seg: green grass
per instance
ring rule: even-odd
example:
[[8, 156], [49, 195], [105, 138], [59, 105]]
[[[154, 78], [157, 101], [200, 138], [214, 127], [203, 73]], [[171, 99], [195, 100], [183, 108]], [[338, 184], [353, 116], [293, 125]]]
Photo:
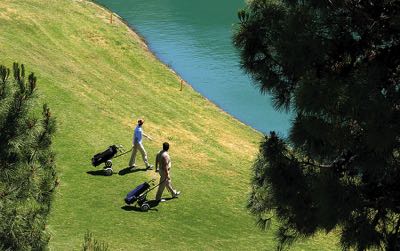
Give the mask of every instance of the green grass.
[[[47, 230], [51, 233], [50, 250], [80, 250], [86, 230], [92, 231], [96, 239], [109, 243], [110, 250], [273, 250], [276, 244], [272, 231], [262, 232], [255, 225], [254, 219], [245, 209], [250, 177], [250, 168], [262, 135], [228, 115], [186, 85], [179, 91], [180, 79], [148, 51], [144, 43], [119, 20], [109, 25], [109, 13], [92, 3], [80, 0], [1, 0], [0, 5], [0, 63], [9, 66], [15, 61], [26, 64], [27, 70], [37, 74], [40, 102], [48, 102], [57, 119], [58, 131], [54, 140], [60, 184], [57, 190]], [[90, 164], [90, 157], [113, 143], [121, 143], [129, 148], [135, 122], [140, 116], [146, 119], [144, 131], [155, 139], [144, 143], [152, 163], [163, 141], [169, 141], [171, 145], [170, 153], [173, 163], [173, 185], [182, 192], [181, 198], [160, 204], [155, 210], [145, 213], [123, 210], [125, 194], [137, 185], [158, 175], [153, 172], [139, 172], [108, 177], [90, 175], [85, 172], [95, 170]], [[292, 250], [336, 250], [336, 239], [333, 235], [326, 237], [322, 234], [309, 241], [296, 244]], [[114, 160], [114, 171], [125, 168], [129, 159], [129, 154]], [[154, 198], [154, 190], [148, 198]]]

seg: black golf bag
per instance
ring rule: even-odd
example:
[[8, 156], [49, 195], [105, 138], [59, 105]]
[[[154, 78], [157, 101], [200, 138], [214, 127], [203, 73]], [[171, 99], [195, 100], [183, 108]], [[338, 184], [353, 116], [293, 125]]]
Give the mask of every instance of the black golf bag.
[[97, 166], [103, 163], [105, 163], [109, 160], [111, 160], [118, 151], [118, 147], [115, 145], [113, 145], [109, 147], [104, 151], [93, 156], [92, 161], [92, 165], [96, 167]]
[[97, 166], [103, 163], [105, 164], [104, 169], [105, 175], [108, 176], [112, 175], [113, 174], [112, 165], [112, 158], [120, 156], [121, 155], [115, 156], [122, 147], [123, 146], [111, 145], [104, 151], [93, 156], [91, 162], [92, 160], [92, 165], [96, 167]]

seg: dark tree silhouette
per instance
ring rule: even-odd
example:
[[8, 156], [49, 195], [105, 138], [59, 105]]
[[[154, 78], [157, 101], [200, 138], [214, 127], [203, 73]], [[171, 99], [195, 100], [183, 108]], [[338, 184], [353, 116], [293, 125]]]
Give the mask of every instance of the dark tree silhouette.
[[369, 249], [400, 250], [400, 150], [400, 65], [400, 1], [383, 0], [379, 1], [340, 0], [284, 1], [253, 0], [238, 15], [240, 20], [234, 35], [234, 44], [240, 50], [242, 67], [250, 74], [262, 92], [271, 94], [276, 108], [290, 110], [294, 116], [288, 138], [284, 139], [272, 131], [261, 144], [259, 156], [253, 167], [252, 190], [248, 205], [251, 212], [257, 216], [259, 225], [265, 228], [272, 218], [277, 218], [281, 225], [277, 233], [280, 250], [298, 238], [310, 237], [319, 230], [329, 232], [337, 228], [340, 232], [340, 242], [343, 249], [365, 250]]
[[56, 186], [57, 181], [55, 167], [54, 154], [51, 149], [51, 139], [55, 129], [55, 122], [47, 105], [43, 106], [41, 119], [34, 115], [39, 112], [35, 102], [36, 78], [32, 72], [26, 79], [24, 67], [14, 63], [11, 77], [10, 70], [0, 64], [0, 250], [44, 250], [48, 242], [48, 236], [45, 230], [46, 219], [49, 212], [53, 192]]

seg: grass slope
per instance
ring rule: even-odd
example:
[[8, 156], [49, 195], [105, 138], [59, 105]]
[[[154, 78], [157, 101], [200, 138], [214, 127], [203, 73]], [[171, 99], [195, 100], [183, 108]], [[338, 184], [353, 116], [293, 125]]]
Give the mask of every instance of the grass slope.
[[[74, 0], [1, 0], [0, 5], [0, 64], [11, 66], [14, 61], [23, 63], [38, 76], [41, 102], [48, 102], [58, 120], [58, 131], [54, 141], [61, 184], [56, 193], [48, 228], [52, 237], [50, 243], [50, 250], [79, 250], [86, 230], [92, 231], [97, 239], [106, 241], [112, 250], [218, 250], [272, 250], [276, 246], [272, 232], [261, 232], [245, 208], [249, 184], [251, 162], [257, 151], [260, 134], [227, 115], [188, 86], [179, 92], [179, 78], [149, 52], [144, 43], [119, 20], [110, 25], [108, 12], [90, 2]], [[171, 142], [170, 152], [173, 162], [173, 185], [182, 191], [181, 198], [169, 201], [146, 213], [124, 210], [123, 199], [127, 192], [142, 182], [158, 175], [149, 171], [109, 177], [88, 175], [87, 171], [93, 170], [90, 164], [90, 157], [114, 142], [129, 146], [135, 121], [140, 117], [146, 118], [144, 131], [153, 137], [155, 141], [145, 143], [151, 162], [163, 141]], [[293, 250], [332, 250], [336, 249], [331, 237], [328, 241], [321, 235], [308, 242], [297, 243]], [[114, 160], [114, 170], [118, 171], [126, 167], [129, 155]], [[148, 198], [155, 197], [153, 191]]]

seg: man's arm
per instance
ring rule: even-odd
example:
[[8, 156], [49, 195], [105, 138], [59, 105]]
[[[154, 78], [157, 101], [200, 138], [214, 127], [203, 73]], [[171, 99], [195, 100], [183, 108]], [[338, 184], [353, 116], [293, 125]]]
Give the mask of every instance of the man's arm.
[[160, 160], [160, 157], [161, 153], [159, 153], [156, 155], [155, 166], [156, 171], [157, 171], [160, 163], [159, 164]]
[[144, 133], [141, 134], [147, 138], [152, 141], [153, 139], [149, 136]]

